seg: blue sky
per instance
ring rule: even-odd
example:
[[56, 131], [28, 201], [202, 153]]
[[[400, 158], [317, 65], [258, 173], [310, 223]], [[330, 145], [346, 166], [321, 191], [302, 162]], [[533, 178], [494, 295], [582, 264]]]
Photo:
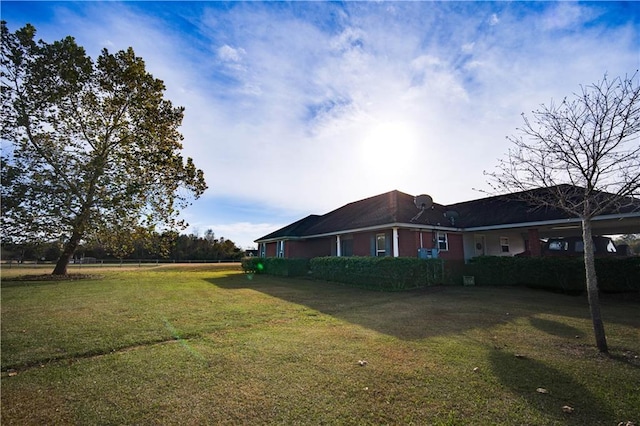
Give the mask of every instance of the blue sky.
[[1, 2], [1, 14], [12, 32], [30, 22], [38, 29], [37, 37], [52, 42], [72, 34], [94, 59], [105, 46], [112, 52], [132, 46], [154, 76], [165, 81], [167, 99], [186, 108], [183, 124], [184, 150], [204, 172], [210, 189], [182, 214], [191, 225], [186, 231], [201, 234], [208, 229], [247, 248], [255, 239], [311, 213], [322, 214], [347, 203], [395, 189], [414, 195], [426, 193], [442, 205], [482, 197], [488, 188], [483, 171], [493, 169], [510, 146], [505, 137], [515, 133], [522, 120], [521, 115], [579, 90], [580, 84], [594, 83], [604, 76], [632, 75], [640, 66], [640, 2], [218, 2], [56, 2]]

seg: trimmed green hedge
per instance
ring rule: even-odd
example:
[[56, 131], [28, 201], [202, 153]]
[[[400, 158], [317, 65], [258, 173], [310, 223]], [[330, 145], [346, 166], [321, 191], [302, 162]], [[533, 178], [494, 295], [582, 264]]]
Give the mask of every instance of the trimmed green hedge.
[[[467, 265], [454, 261], [445, 261], [441, 259], [421, 259], [401, 257], [333, 257], [308, 259], [295, 259], [250, 257], [242, 259], [242, 267], [245, 273], [281, 276], [311, 276], [316, 279], [336, 282], [363, 288], [387, 291], [395, 291], [413, 289], [437, 284], [462, 283], [462, 276], [473, 276], [476, 285], [487, 286], [524, 286], [571, 294], [580, 294], [586, 290], [583, 258], [526, 258], [487, 256], [474, 258]], [[601, 291], [610, 293], [634, 291], [640, 291], [640, 257], [612, 258], [596, 258], [596, 270], [598, 277], [598, 284]]]
[[241, 261], [241, 266], [244, 273], [249, 274], [259, 274], [263, 272], [263, 263], [264, 259], [259, 257], [244, 257]]
[[245, 273], [258, 274], [266, 274], [278, 276], [303, 276], [309, 274], [309, 259], [295, 259], [273, 258], [247, 257], [242, 260], [242, 268]]
[[596, 271], [598, 278], [598, 284], [600, 289], [604, 292], [620, 292], [635, 291], [640, 292], [640, 257], [634, 256], [635, 257], [617, 258], [613, 257], [609, 258], [596, 258]]
[[[549, 257], [533, 258], [500, 257], [484, 256], [472, 259], [470, 263], [465, 266], [464, 274], [474, 276], [476, 285], [502, 286], [507, 285], [519, 285], [556, 291], [571, 294], [581, 294], [586, 288], [585, 277], [584, 261], [581, 257], [571, 258], [555, 258]], [[620, 258], [610, 258], [596, 258], [596, 269], [599, 289], [604, 292], [640, 291], [640, 257]]]
[[320, 257], [311, 259], [310, 265], [313, 278], [337, 282], [363, 288], [378, 290], [393, 291], [413, 289], [442, 283], [444, 270], [442, 260], [436, 259], [426, 260], [413, 258], [371, 257]]

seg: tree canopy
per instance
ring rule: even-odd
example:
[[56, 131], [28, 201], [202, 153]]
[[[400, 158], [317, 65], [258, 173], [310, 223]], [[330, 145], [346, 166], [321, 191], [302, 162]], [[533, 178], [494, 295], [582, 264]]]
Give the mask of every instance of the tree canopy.
[[18, 240], [59, 240], [65, 245], [53, 274], [65, 274], [67, 264], [81, 240], [101, 239], [119, 244], [130, 234], [186, 227], [179, 217], [180, 210], [207, 190], [203, 172], [196, 168], [191, 158], [182, 158], [182, 136], [178, 129], [182, 122], [184, 110], [164, 98], [165, 84], [147, 72], [144, 61], [131, 48], [113, 53], [104, 48], [94, 62], [71, 36], [55, 42], [35, 41], [36, 29], [29, 24], [13, 33], [9, 32], [5, 21], [1, 23], [2, 141], [11, 145], [2, 153], [2, 237]]

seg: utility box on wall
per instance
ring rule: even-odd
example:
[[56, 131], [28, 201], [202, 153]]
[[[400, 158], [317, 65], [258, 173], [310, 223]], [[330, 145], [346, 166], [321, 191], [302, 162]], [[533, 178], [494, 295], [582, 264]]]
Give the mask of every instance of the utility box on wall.
[[418, 251], [418, 258], [423, 259], [433, 259], [438, 258], [438, 249], [436, 248], [431, 249], [423, 248], [419, 248]]

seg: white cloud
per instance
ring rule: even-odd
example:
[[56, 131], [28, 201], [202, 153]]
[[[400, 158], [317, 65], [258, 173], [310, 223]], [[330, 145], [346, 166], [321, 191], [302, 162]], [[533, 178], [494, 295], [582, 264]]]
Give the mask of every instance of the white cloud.
[[593, 8], [587, 8], [577, 4], [573, 4], [569, 2], [558, 2], [547, 9], [542, 18], [542, 27], [548, 30], [556, 30], [573, 29], [578, 28], [596, 16]]
[[475, 43], [473, 42], [469, 42], [471, 43], [466, 43], [462, 45], [462, 51], [465, 53], [472, 53]]
[[[322, 212], [358, 198], [395, 188], [406, 191], [436, 193], [436, 201], [451, 202], [476, 196], [471, 187], [483, 187], [482, 170], [492, 167], [506, 149], [504, 136], [513, 132], [520, 123], [520, 112], [530, 110], [554, 97], [559, 98], [573, 91], [579, 83], [592, 80], [604, 72], [604, 67], [583, 68], [583, 62], [595, 63], [618, 54], [594, 35], [577, 35], [557, 41], [556, 35], [521, 30], [535, 22], [535, 16], [518, 21], [492, 14], [491, 24], [502, 23], [494, 36], [469, 32], [467, 42], [458, 44], [455, 35], [449, 44], [432, 49], [433, 42], [424, 40], [427, 28], [405, 27], [401, 31], [385, 30], [387, 16], [369, 16], [335, 34], [323, 33], [309, 23], [288, 19], [255, 38], [241, 38], [248, 69], [253, 71], [242, 87], [259, 88], [259, 97], [242, 109], [243, 117], [230, 117], [225, 105], [210, 104], [210, 111], [224, 116], [206, 132], [214, 148], [206, 158], [227, 158], [227, 162], [212, 168], [208, 173], [218, 185], [215, 191], [252, 197], [295, 211]], [[375, 124], [393, 123], [402, 120], [415, 134], [415, 142], [388, 140], [389, 146], [404, 146], [403, 150], [382, 150], [387, 156], [362, 155]], [[224, 181], [224, 177], [239, 169], [252, 185]], [[516, 34], [524, 48], [513, 49], [513, 37], [504, 43], [500, 39]], [[253, 16], [250, 21], [271, 21], [276, 18], [267, 13], [261, 17]], [[434, 29], [443, 33], [447, 27]]]
[[[58, 39], [72, 27], [77, 39], [94, 55], [111, 39], [110, 50], [132, 45], [154, 75], [166, 81], [168, 99], [187, 108], [184, 123], [185, 151], [205, 173], [210, 189], [202, 203], [231, 196], [294, 214], [324, 213], [348, 202], [393, 189], [415, 194], [428, 193], [443, 204], [482, 196], [471, 188], [485, 188], [483, 170], [491, 169], [508, 148], [505, 138], [521, 124], [520, 113], [574, 92], [580, 84], [595, 82], [606, 72], [613, 76], [637, 70], [637, 26], [606, 27], [592, 22], [601, 13], [588, 5], [573, 3], [544, 3], [532, 9], [525, 3], [439, 2], [310, 4], [233, 3], [233, 7], [222, 8], [216, 3], [201, 3], [188, 22], [196, 27], [197, 37], [186, 37], [180, 29], [124, 3], [87, 3], [82, 14], [64, 13], [65, 29], [48, 28], [49, 40]], [[204, 229], [209, 222], [217, 235], [250, 242], [274, 229], [258, 210], [251, 221], [206, 219], [189, 220]]]
[[236, 62], [240, 62], [242, 58], [246, 53], [244, 49], [240, 48], [234, 48], [228, 45], [223, 45], [218, 50], [218, 54], [220, 58], [224, 61]]

